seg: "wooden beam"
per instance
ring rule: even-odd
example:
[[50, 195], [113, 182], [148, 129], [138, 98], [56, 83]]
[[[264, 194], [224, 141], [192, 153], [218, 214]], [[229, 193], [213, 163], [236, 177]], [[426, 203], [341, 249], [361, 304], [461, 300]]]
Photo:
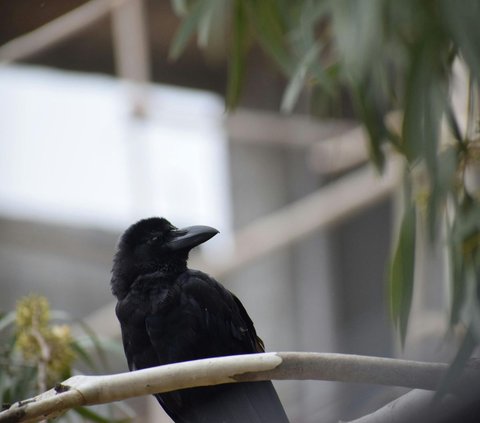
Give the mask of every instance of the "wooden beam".
[[294, 243], [322, 229], [334, 225], [388, 197], [400, 183], [401, 167], [398, 161], [392, 159], [381, 176], [369, 165], [350, 173], [338, 180], [329, 184], [293, 203], [283, 208], [255, 221], [235, 234], [234, 239], [234, 247], [231, 253], [224, 256], [222, 260], [215, 263], [206, 263], [207, 271], [217, 277], [224, 276], [265, 255]]
[[299, 147], [307, 147], [318, 141], [324, 141], [332, 138], [352, 129], [357, 125], [355, 122], [347, 120], [336, 120], [332, 119], [320, 121], [310, 117], [301, 115], [284, 115], [277, 113], [240, 109], [226, 116], [225, 125], [229, 138], [234, 142], [251, 143], [259, 143], [270, 144], [276, 146]]
[[251, 144], [262, 144], [282, 147], [307, 149], [307, 164], [312, 171], [321, 175], [328, 175], [342, 172], [364, 163], [368, 160], [367, 138], [361, 126], [356, 122], [348, 120], [335, 119], [318, 120], [306, 116], [296, 115], [283, 115], [276, 113], [254, 111], [241, 109], [226, 117], [225, 124], [229, 138], [233, 142]]
[[104, 17], [113, 9], [122, 5], [131, 0], [92, 0], [26, 34], [16, 38], [0, 46], [0, 63], [9, 63], [28, 58], [47, 49], [72, 36]]
[[142, 117], [147, 114], [148, 104], [148, 83], [151, 78], [149, 46], [148, 39], [146, 17], [146, 7], [145, 0], [130, 0], [117, 7], [112, 9], [112, 32], [117, 73], [119, 77], [130, 82], [129, 92], [132, 114], [137, 117]]

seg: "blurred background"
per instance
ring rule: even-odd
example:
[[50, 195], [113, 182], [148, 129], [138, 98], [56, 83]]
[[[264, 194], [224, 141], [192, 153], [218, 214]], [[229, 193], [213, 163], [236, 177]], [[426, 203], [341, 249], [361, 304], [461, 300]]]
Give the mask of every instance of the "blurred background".
[[[112, 258], [119, 234], [137, 219], [155, 215], [166, 217], [177, 226], [203, 224], [217, 227], [221, 232], [192, 258], [192, 265], [215, 276], [243, 301], [269, 351], [309, 351], [349, 353], [431, 360], [450, 358], [450, 352], [442, 339], [446, 325], [442, 310], [445, 292], [430, 289], [427, 277], [419, 287], [406, 348], [401, 354], [390, 324], [385, 283], [394, 227], [397, 222], [399, 171], [392, 165], [382, 177], [369, 164], [365, 136], [355, 119], [348, 96], [310, 116], [311, 93], [303, 93], [291, 115], [279, 112], [287, 81], [257, 47], [250, 52], [239, 108], [226, 114], [225, 101], [228, 43], [224, 37], [216, 37], [201, 51], [194, 37], [178, 60], [169, 60], [169, 49], [180, 23], [174, 4], [182, 3], [158, 0], [108, 2], [73, 0], [0, 0], [0, 282], [2, 290], [0, 309], [12, 310], [18, 297], [34, 292], [48, 296], [54, 309], [63, 309], [91, 325], [99, 335], [120, 339], [109, 282]], [[398, 395], [401, 390], [326, 382], [291, 381], [275, 383], [292, 423], [327, 422], [359, 417]], [[169, 421], [151, 397], [131, 401], [140, 422]], [[436, 279], [444, 278], [443, 251], [421, 251], [423, 267], [435, 270]], [[112, 356], [112, 371], [127, 370], [122, 356]], [[228, 30], [228, 20], [213, 17], [219, 32]]]

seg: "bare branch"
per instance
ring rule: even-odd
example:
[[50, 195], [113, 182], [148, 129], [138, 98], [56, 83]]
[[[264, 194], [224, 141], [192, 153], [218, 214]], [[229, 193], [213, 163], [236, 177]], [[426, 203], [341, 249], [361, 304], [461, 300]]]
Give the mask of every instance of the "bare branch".
[[451, 394], [447, 395], [438, 402], [434, 402], [434, 392], [424, 390], [414, 389], [382, 407], [372, 413], [344, 423], [376, 423], [393, 422], [397, 423], [455, 421], [452, 418], [464, 407], [469, 406], [469, 402]]
[[[206, 359], [151, 368], [128, 373], [100, 376], [74, 376], [57, 387], [32, 399], [14, 404], [10, 409], [0, 413], [0, 422], [33, 422], [59, 415], [71, 408], [83, 405], [91, 405], [121, 400], [132, 397], [193, 387], [229, 383], [275, 379], [320, 380], [367, 383], [427, 389], [435, 390], [448, 365], [441, 363], [429, 363], [374, 357], [325, 353], [311, 353], [281, 352], [234, 356]], [[480, 366], [472, 364], [465, 369], [461, 381], [462, 385], [480, 381]]]

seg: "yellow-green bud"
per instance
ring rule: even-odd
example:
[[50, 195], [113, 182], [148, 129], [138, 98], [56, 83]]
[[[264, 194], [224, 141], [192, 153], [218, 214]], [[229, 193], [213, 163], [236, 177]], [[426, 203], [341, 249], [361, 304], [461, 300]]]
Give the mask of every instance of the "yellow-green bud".
[[35, 327], [40, 330], [47, 327], [50, 317], [50, 309], [48, 301], [44, 296], [33, 294], [24, 297], [17, 302], [16, 313], [16, 321], [17, 329], [20, 330], [27, 328]]

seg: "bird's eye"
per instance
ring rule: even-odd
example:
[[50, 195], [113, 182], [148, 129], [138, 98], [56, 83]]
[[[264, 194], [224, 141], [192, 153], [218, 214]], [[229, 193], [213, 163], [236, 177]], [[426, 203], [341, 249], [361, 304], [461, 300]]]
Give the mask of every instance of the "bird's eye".
[[148, 238], [146, 242], [147, 244], [151, 244], [157, 241], [160, 237], [161, 236], [156, 235], [158, 236], [155, 236]]

